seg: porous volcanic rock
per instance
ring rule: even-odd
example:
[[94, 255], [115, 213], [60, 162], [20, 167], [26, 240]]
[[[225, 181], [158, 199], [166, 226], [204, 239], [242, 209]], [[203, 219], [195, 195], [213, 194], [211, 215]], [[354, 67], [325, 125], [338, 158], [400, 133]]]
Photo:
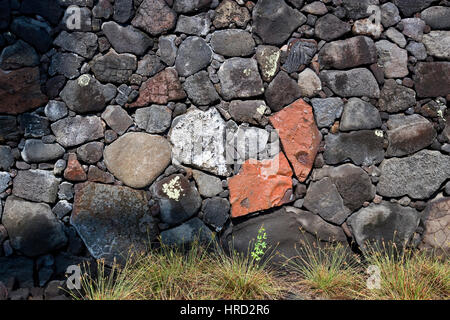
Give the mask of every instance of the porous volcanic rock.
[[450, 248], [450, 198], [446, 197], [433, 199], [431, 202], [429, 202], [422, 216], [425, 230], [422, 239], [422, 243], [420, 244], [420, 248], [430, 248], [438, 251], [442, 251], [448, 255]]
[[153, 36], [155, 36], [170, 30], [174, 28], [176, 24], [176, 19], [177, 15], [167, 4], [165, 0], [144, 0], [141, 4], [137, 11], [135, 16], [131, 23], [135, 27], [142, 29]]

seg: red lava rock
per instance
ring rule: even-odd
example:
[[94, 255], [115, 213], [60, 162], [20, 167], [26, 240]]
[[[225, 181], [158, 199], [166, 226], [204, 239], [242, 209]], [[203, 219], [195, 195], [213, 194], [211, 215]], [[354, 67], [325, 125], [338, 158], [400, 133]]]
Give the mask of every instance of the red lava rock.
[[70, 181], [79, 182], [87, 180], [87, 176], [81, 165], [77, 159], [76, 154], [70, 153], [72, 154], [69, 154], [67, 166], [64, 172], [64, 178]]
[[301, 99], [299, 99], [272, 116], [268, 119], [277, 130], [286, 155], [290, 162], [299, 181], [304, 183], [312, 168], [313, 164], [321, 142], [322, 136], [315, 123], [312, 107]]
[[286, 158], [283, 153], [279, 153], [274, 159], [260, 161], [253, 159], [248, 160], [242, 165], [240, 173], [228, 179], [228, 185], [230, 193], [230, 202], [232, 206], [231, 212], [232, 217], [237, 217], [246, 215], [252, 212], [263, 210], [282, 205], [293, 200], [292, 181], [292, 171]]
[[168, 68], [162, 71], [142, 84], [140, 91], [139, 97], [136, 102], [129, 105], [129, 107], [142, 107], [154, 103], [163, 105], [170, 101], [180, 100], [186, 98], [186, 95], [178, 78], [177, 70]]
[[15, 114], [22, 113], [40, 106], [46, 103], [48, 99], [41, 91], [40, 84], [39, 67], [33, 68], [24, 68], [12, 71], [4, 71], [0, 70], [0, 113]]

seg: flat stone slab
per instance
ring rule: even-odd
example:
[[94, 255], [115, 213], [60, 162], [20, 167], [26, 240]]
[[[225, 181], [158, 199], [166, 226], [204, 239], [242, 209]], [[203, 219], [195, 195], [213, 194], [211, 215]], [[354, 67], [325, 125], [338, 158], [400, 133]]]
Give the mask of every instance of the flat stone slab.
[[150, 242], [156, 238], [158, 231], [148, 206], [148, 199], [145, 191], [134, 190], [127, 187], [107, 185], [90, 182], [76, 185], [75, 192], [74, 205], [70, 221], [86, 245], [90, 253], [97, 259], [104, 259], [110, 264], [115, 257], [121, 263], [132, 253], [145, 250], [150, 246]]

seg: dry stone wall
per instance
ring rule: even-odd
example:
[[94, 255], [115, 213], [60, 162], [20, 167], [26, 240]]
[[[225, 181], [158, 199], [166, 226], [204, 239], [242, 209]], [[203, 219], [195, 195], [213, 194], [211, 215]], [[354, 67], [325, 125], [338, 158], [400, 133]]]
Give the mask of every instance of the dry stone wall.
[[[68, 266], [91, 258], [124, 259], [129, 250], [147, 250], [160, 244], [186, 246], [198, 235], [203, 242], [213, 239], [226, 247], [245, 252], [263, 224], [270, 244], [289, 257], [295, 254], [294, 245], [309, 242], [321, 245], [338, 242], [364, 253], [369, 242], [394, 241], [401, 245], [449, 251], [450, 197], [450, 39], [450, 2], [446, 0], [308, 0], [0, 0], [0, 282], [10, 287], [47, 287], [46, 291], [33, 290], [35, 296], [53, 297], [56, 279], [61, 279]], [[27, 290], [15, 296], [28, 296]]]

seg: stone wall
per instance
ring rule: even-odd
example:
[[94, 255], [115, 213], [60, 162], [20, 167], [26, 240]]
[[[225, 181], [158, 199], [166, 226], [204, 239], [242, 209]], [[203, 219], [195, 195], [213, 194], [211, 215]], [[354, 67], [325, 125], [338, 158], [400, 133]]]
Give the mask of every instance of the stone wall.
[[11, 287], [45, 287], [52, 279], [61, 279], [67, 266], [90, 258], [123, 259], [130, 249], [147, 250], [160, 242], [171, 245], [188, 245], [197, 234], [203, 242], [215, 238], [223, 245], [245, 252], [263, 224], [270, 244], [289, 257], [303, 241], [319, 243], [338, 242], [364, 253], [367, 241], [394, 241], [401, 245], [448, 249], [450, 212], [450, 116], [447, 105], [450, 100], [450, 2], [446, 0], [320, 0], [254, 0], [0, 0], [0, 280]]

